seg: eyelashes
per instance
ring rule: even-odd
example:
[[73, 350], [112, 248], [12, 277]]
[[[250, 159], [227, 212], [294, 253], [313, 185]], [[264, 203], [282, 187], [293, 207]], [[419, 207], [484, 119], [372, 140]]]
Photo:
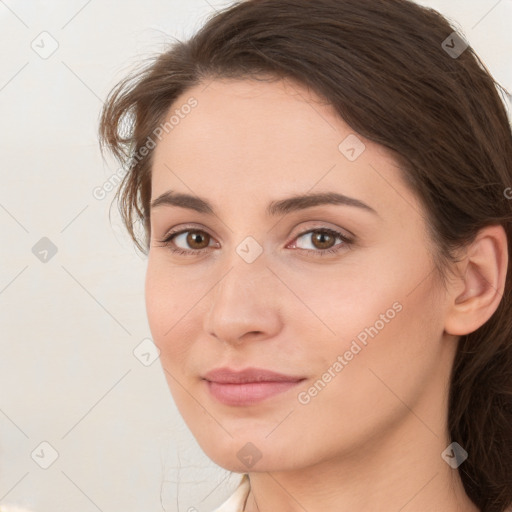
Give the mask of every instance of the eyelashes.
[[[354, 240], [339, 231], [325, 227], [316, 227], [299, 233], [293, 240], [293, 245], [292, 249], [309, 255], [318, 256], [322, 256], [330, 254], [335, 254], [350, 247]], [[173, 254], [184, 256], [199, 256], [216, 248], [216, 246], [211, 246], [209, 242], [215, 239], [205, 231], [197, 228], [188, 227], [180, 230], [172, 231], [162, 240], [158, 240], [158, 247], [166, 247]], [[326, 248], [319, 248], [309, 249], [301, 247], [297, 247], [297, 241], [302, 238], [306, 238], [309, 234], [309, 239], [313, 239], [309, 244], [314, 247], [313, 240], [323, 245], [327, 236], [328, 242], [339, 240], [342, 242]], [[206, 241], [207, 245], [205, 247], [185, 249], [176, 245], [175, 240], [180, 237], [183, 237], [183, 242], [187, 245], [197, 243], [198, 237], [200, 246]], [[188, 233], [185, 237], [182, 236]]]

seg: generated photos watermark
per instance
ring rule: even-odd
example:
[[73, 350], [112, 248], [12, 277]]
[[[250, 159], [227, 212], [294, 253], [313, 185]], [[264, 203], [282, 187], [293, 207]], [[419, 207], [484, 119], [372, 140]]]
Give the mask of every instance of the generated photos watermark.
[[391, 308], [387, 309], [385, 313], [380, 314], [379, 319], [371, 326], [366, 328], [357, 334], [357, 336], [351, 341], [350, 348], [343, 353], [343, 355], [338, 355], [336, 359], [315, 383], [305, 391], [301, 391], [297, 396], [299, 403], [303, 405], [309, 404], [313, 398], [317, 396], [349, 363], [358, 354], [367, 346], [369, 338], [374, 339], [396, 316], [404, 308], [400, 302], [395, 301]]

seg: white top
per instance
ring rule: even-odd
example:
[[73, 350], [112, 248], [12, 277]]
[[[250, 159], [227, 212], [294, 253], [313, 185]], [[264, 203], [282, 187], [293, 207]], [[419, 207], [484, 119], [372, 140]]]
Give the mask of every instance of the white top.
[[250, 483], [249, 479], [248, 474], [243, 474], [242, 480], [239, 485], [234, 492], [228, 499], [212, 512], [244, 512], [244, 507], [247, 500], [250, 489]]

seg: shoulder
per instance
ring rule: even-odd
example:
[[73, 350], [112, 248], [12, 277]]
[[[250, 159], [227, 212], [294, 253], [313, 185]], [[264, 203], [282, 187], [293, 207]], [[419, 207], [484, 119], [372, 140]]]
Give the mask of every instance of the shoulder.
[[250, 483], [248, 474], [243, 474], [242, 478], [238, 486], [230, 497], [217, 508], [211, 512], [243, 512], [243, 508], [247, 499], [250, 489]]

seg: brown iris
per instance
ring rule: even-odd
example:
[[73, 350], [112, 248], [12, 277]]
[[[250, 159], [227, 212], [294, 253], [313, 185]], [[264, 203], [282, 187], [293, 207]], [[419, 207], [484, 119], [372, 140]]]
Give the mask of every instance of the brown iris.
[[312, 241], [313, 241], [313, 245], [319, 249], [326, 249], [332, 247], [332, 243], [336, 239], [331, 234], [326, 231], [322, 231], [316, 230], [318, 231], [313, 232]]
[[[187, 244], [194, 249], [201, 249], [209, 246], [210, 240], [210, 236], [206, 233], [199, 231], [190, 231], [186, 238]], [[199, 244], [195, 246], [194, 244]]]

